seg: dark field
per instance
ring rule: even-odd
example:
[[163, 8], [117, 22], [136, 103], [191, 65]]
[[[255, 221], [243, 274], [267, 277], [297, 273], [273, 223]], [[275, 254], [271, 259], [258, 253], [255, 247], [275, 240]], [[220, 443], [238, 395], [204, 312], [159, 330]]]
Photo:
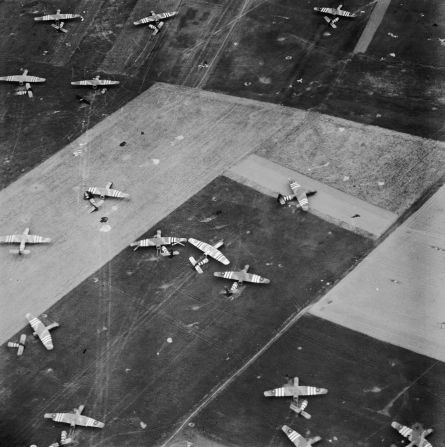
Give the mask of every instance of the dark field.
[[[436, 430], [427, 439], [435, 446], [445, 446], [445, 428], [442, 422], [445, 415], [444, 384], [444, 365], [440, 362], [376, 340], [318, 318], [306, 316], [301, 319], [267, 351], [199, 414], [191, 420], [189, 426], [174, 439], [170, 445], [184, 445], [187, 440], [198, 446], [213, 445], [238, 446], [286, 446], [291, 445], [279, 427], [286, 423], [306, 437], [319, 435], [323, 438], [320, 445], [358, 446], [364, 447], [404, 445], [403, 439], [390, 425], [394, 420], [409, 426], [417, 421]], [[262, 391], [280, 386], [286, 382], [286, 375], [300, 377], [300, 384], [328, 388], [328, 395], [309, 397], [307, 410], [313, 417], [309, 420], [298, 417], [289, 408], [290, 398], [265, 398]]]
[[[37, 1], [0, 3], [0, 75], [18, 73], [20, 68], [28, 68], [31, 74], [47, 78], [47, 83], [34, 87], [35, 99], [14, 95], [14, 86], [3, 82], [0, 88], [1, 110], [0, 178], [2, 188], [50, 156], [157, 81], [195, 87], [322, 112], [369, 124], [373, 124], [436, 139], [443, 139], [443, 51], [439, 39], [441, 11], [439, 2], [410, 2], [402, 8], [395, 5], [390, 7], [382, 25], [366, 55], [352, 56], [352, 52], [372, 9], [372, 4], [356, 1], [347, 8], [360, 13], [356, 20], [340, 20], [338, 30], [331, 30], [321, 16], [314, 12], [315, 0], [303, 4], [288, 0], [281, 2], [241, 2], [230, 0], [215, 2], [150, 2], [117, 0], [90, 2], [85, 0], [75, 6], [66, 1], [47, 3]], [[66, 25], [70, 32], [62, 36], [46, 24], [32, 22], [35, 15], [55, 12], [57, 7], [66, 12], [82, 12], [85, 22], [73, 21]], [[179, 9], [179, 16], [169, 21], [155, 38], [148, 28], [132, 26], [134, 20], [145, 15], [151, 7], [158, 11]], [[98, 73], [121, 81], [121, 85], [103, 95], [70, 87], [69, 82], [74, 79], [89, 78]], [[88, 106], [78, 103], [75, 94], [86, 95], [93, 104]], [[398, 40], [387, 36], [387, 29], [399, 33]], [[395, 58], [388, 56], [389, 48], [397, 54]], [[409, 14], [411, 26], [404, 26]], [[417, 18], [423, 9], [422, 24]]]
[[226, 242], [225, 252], [235, 270], [249, 263], [253, 272], [267, 277], [272, 281], [269, 286], [248, 285], [239, 298], [231, 300], [220, 293], [226, 281], [213, 277], [211, 272], [225, 270], [213, 260], [202, 276], [195, 273], [187, 262], [187, 256], [199, 254], [193, 246], [180, 247], [180, 255], [174, 258], [156, 258], [154, 250], [126, 250], [48, 310], [48, 316], [62, 324], [54, 333], [55, 351], [45, 352], [42, 345], [31, 337], [23, 357], [17, 359], [13, 351], [2, 349], [0, 364], [2, 407], [0, 415], [0, 445], [49, 444], [63, 426], [42, 419], [45, 412], [68, 411], [82, 403], [86, 405], [85, 414], [107, 423], [102, 431], [78, 429], [76, 437], [84, 446], [137, 446], [158, 444], [171, 434], [181, 421], [197, 404], [241, 367], [292, 317], [322, 294], [363, 256], [373, 246], [370, 241], [327, 223], [309, 214], [293, 213], [290, 208], [278, 209], [274, 200], [223, 177], [219, 178], [146, 233], [151, 236], [158, 227], [167, 235], [195, 237], [212, 243], [223, 237]]

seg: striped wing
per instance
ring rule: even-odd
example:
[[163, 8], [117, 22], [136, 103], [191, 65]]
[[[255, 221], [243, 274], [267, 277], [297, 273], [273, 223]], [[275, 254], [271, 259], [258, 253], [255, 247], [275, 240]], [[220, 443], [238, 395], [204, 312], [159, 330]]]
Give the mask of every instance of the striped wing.
[[46, 80], [47, 79], [34, 76], [22, 75], [12, 75], [8, 76], [0, 77], [0, 81], [12, 82], [27, 83], [42, 83], [46, 81]]
[[337, 9], [335, 14], [339, 16], [346, 17], [356, 17], [356, 14], [352, 13], [351, 12], [339, 9]]
[[172, 12], [167, 12], [153, 15], [146, 17], [134, 22], [134, 25], [140, 25], [148, 23], [157, 22], [161, 20], [169, 18], [174, 16], [178, 14], [177, 10]]
[[22, 236], [24, 239], [26, 243], [33, 244], [47, 243], [51, 242], [51, 239], [50, 238], [46, 238], [38, 235], [25, 235], [27, 236]]
[[137, 241], [131, 244], [131, 246], [136, 247], [134, 246], [145, 247], [151, 247], [156, 246], [156, 243], [154, 239], [152, 238], [147, 238], [149, 239], [145, 239]]
[[105, 189], [105, 195], [109, 197], [116, 198], [128, 198], [129, 196], [129, 194], [127, 194], [115, 189]]
[[76, 421], [76, 425], [79, 425], [88, 427], [103, 428], [104, 424], [92, 418], [85, 416], [80, 415], [82, 416], [78, 416]]
[[244, 278], [243, 281], [249, 282], [253, 283], [266, 284], [270, 283], [270, 280], [268, 279], [255, 274], [245, 273], [243, 273]]
[[91, 86], [95, 87], [99, 86], [116, 85], [117, 85], [121, 82], [117, 81], [101, 79], [93, 79], [89, 80], [72, 81], [70, 85], [77, 86]]
[[309, 396], [327, 394], [327, 389], [314, 387], [312, 386], [300, 386], [298, 387], [299, 395], [305, 396]]
[[55, 413], [50, 416], [52, 416], [51, 418], [56, 422], [65, 423], [73, 425], [75, 421], [75, 417], [76, 415], [72, 413]]
[[46, 79], [44, 78], [33, 76], [27, 76], [29, 75], [23, 76], [22, 74], [22, 82], [27, 83], [41, 83], [46, 82]]
[[244, 281], [244, 272], [240, 271], [236, 272], [237, 271], [227, 271], [223, 272], [214, 272], [214, 276], [226, 279], [237, 281]]
[[187, 241], [188, 240], [184, 238], [172, 237], [161, 237], [160, 239], [160, 243], [163, 245], [168, 245], [182, 243]]
[[156, 16], [149, 16], [147, 17], [146, 17], [134, 22], [134, 25], [138, 26], [139, 25], [145, 24], [147, 23], [156, 22], [157, 20]]
[[94, 195], [110, 197], [115, 198], [128, 198], [129, 194], [124, 193], [118, 190], [107, 188], [90, 187], [87, 191]]
[[391, 426], [397, 430], [400, 434], [409, 440], [412, 441], [412, 437], [413, 431], [412, 429], [404, 425], [400, 424], [396, 422], [392, 422]]
[[240, 282], [244, 282], [259, 283], [266, 284], [270, 282], [268, 279], [255, 274], [246, 273], [245, 271], [227, 271], [225, 272], [214, 272], [214, 276], [222, 278]]
[[177, 15], [178, 13], [178, 11], [174, 11], [170, 12], [166, 12], [158, 14], [157, 15], [157, 19], [160, 20], [169, 18]]
[[83, 17], [79, 14], [59, 14], [59, 19], [57, 20], [67, 20], [79, 18], [81, 18]]
[[285, 425], [281, 428], [291, 442], [296, 446], [299, 447], [304, 447], [308, 445], [308, 444], [305, 438], [303, 437], [297, 432], [289, 427]]
[[303, 211], [308, 211], [309, 207], [308, 200], [306, 194], [304, 190], [296, 181], [290, 179], [289, 184], [290, 182], [290, 187], [292, 190], [297, 199], [297, 200]]
[[97, 80], [92, 79], [94, 80], [87, 80], [73, 81], [72, 80], [71, 85], [76, 86], [95, 86], [99, 85], [97, 81]]
[[4, 236], [0, 236], [0, 243], [20, 243], [22, 239], [23, 235], [8, 235]]
[[35, 17], [33, 21], [56, 21], [73, 19], [78, 18], [82, 18], [82, 16], [78, 14], [49, 14], [51, 15], [47, 15], [39, 17]]
[[287, 397], [294, 396], [294, 388], [289, 386], [284, 386], [282, 387], [270, 390], [264, 392], [265, 397]]
[[28, 319], [29, 323], [35, 332], [36, 333], [47, 350], [52, 350], [54, 346], [53, 345], [51, 336], [48, 330], [42, 322], [36, 317], [34, 317], [30, 314], [26, 314], [26, 318]]
[[333, 8], [323, 7], [314, 7], [314, 10], [320, 12], [324, 14], [335, 15], [336, 15], [337, 9]]
[[108, 80], [104, 79], [106, 80], [99, 79], [101, 80], [97, 80], [97, 84], [95, 85], [103, 86], [116, 85], [120, 84], [120, 81]]
[[204, 242], [197, 240], [193, 238], [189, 238], [188, 241], [190, 243], [196, 247], [200, 250], [206, 255], [210, 256], [219, 262], [220, 262], [225, 265], [231, 264], [230, 263], [230, 262], [219, 250], [212, 246]]
[[336, 16], [349, 17], [356, 17], [356, 14], [340, 9], [324, 7], [314, 7], [314, 10], [322, 13]]

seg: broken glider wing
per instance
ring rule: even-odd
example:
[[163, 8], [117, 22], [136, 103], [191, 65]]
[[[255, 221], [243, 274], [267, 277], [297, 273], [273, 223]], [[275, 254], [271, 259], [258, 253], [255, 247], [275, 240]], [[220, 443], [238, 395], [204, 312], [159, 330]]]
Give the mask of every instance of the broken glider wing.
[[213, 246], [204, 242], [198, 240], [193, 238], [189, 238], [188, 241], [190, 243], [196, 247], [200, 250], [206, 255], [211, 257], [221, 263], [225, 265], [231, 264], [230, 263], [230, 261], [217, 249]]

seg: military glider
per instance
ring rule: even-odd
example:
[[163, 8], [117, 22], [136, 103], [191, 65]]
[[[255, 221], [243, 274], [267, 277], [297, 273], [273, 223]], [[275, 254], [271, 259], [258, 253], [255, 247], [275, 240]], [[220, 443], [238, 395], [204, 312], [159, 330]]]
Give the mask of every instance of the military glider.
[[161, 237], [161, 230], [157, 230], [157, 233], [152, 237], [134, 242], [129, 245], [136, 250], [140, 247], [156, 247], [157, 254], [163, 256], [168, 256], [172, 257], [179, 254], [179, 252], [172, 249], [168, 250], [165, 245], [170, 245], [171, 247], [178, 244], [183, 246], [186, 241], [187, 243], [187, 238], [169, 237]]
[[243, 269], [239, 271], [214, 272], [214, 276], [235, 281], [230, 288], [225, 288], [225, 293], [229, 296], [237, 292], [239, 288], [244, 282], [248, 282], [262, 284], [269, 284], [270, 280], [255, 274], [247, 273], [250, 265], [245, 265]]
[[[98, 209], [103, 203], [106, 197], [123, 199], [124, 198], [129, 198], [129, 194], [120, 191], [115, 189], [111, 189], [113, 184], [112, 182], [108, 182], [105, 186], [105, 188], [97, 187], [89, 187], [84, 193], [84, 199], [89, 201], [92, 206], [89, 211], [90, 213], [98, 210]], [[94, 196], [98, 196], [100, 200], [96, 200]]]
[[60, 32], [67, 33], [69, 31], [64, 28], [65, 20], [79, 19], [84, 20], [80, 14], [62, 14], [59, 8], [55, 14], [46, 15], [39, 17], [35, 17], [33, 21], [41, 22], [54, 21], [55, 23], [50, 25], [55, 29]]
[[30, 235], [29, 232], [30, 228], [26, 228], [22, 234], [17, 234], [2, 236], [0, 236], [0, 243], [7, 244], [15, 243], [16, 244], [20, 244], [18, 249], [11, 249], [9, 253], [17, 254], [21, 255], [30, 253], [30, 250], [25, 249], [25, 244], [35, 244], [50, 243], [52, 239], [36, 235]]
[[100, 75], [98, 75], [93, 78], [94, 79], [76, 81], [72, 81], [71, 84], [73, 86], [87, 86], [92, 87], [95, 89], [98, 87], [108, 87], [118, 85], [120, 84], [120, 81], [109, 80], [105, 79], [100, 79]]
[[21, 75], [12, 75], [0, 77], [0, 81], [7, 82], [14, 82], [19, 84], [19, 88], [15, 94], [22, 95], [28, 94], [31, 99], [33, 96], [31, 85], [33, 83], [45, 83], [47, 79], [28, 75], [28, 70], [24, 69]]
[[[340, 4], [337, 8], [319, 7], [314, 7], [314, 10], [323, 14], [328, 14], [323, 16], [326, 21], [333, 28], [337, 28], [336, 23], [339, 21], [340, 17], [355, 18], [357, 15], [348, 11], [341, 9], [343, 5]], [[332, 19], [329, 15], [335, 16]]]
[[135, 26], [146, 24], [148, 23], [148, 27], [153, 30], [152, 35], [156, 35], [164, 25], [166, 19], [168, 19], [177, 15], [179, 11], [166, 12], [158, 14], [153, 11], [152, 10], [150, 16], [141, 19], [134, 22]]
[[320, 441], [322, 438], [318, 436], [311, 438], [306, 439], [301, 435], [297, 432], [286, 425], [282, 425], [282, 430], [286, 435], [291, 442], [297, 447], [309, 447], [313, 444]]
[[57, 442], [53, 443], [48, 447], [58, 447], [73, 444], [74, 442], [72, 437], [67, 435], [67, 433], [66, 431], [62, 431], [61, 433], [60, 440]]
[[216, 244], [212, 245], [206, 243], [193, 238], [189, 238], [188, 242], [196, 247], [204, 253], [197, 261], [192, 257], [189, 258], [190, 262], [198, 273], [203, 273], [201, 266], [209, 262], [208, 256], [212, 257], [219, 262], [225, 265], [230, 264], [230, 261], [217, 249], [224, 244], [223, 240], [218, 241]]
[[277, 201], [281, 204], [279, 205], [284, 205], [293, 200], [297, 200], [297, 208], [301, 208], [304, 211], [308, 211], [309, 207], [309, 203], [307, 197], [315, 194], [318, 191], [305, 191], [296, 181], [289, 179], [289, 185], [293, 193], [286, 196], [278, 193]]
[[405, 447], [411, 447], [415, 446], [420, 447], [433, 447], [425, 438], [434, 431], [432, 428], [428, 429], [424, 429], [422, 425], [418, 423], [413, 424], [411, 428], [394, 421], [390, 425], [399, 432], [403, 436], [411, 442]]
[[51, 350], [54, 348], [51, 335], [49, 331], [60, 326], [58, 323], [54, 322], [47, 326], [44, 325], [41, 320], [29, 313], [27, 313], [26, 316], [27, 319], [34, 331], [33, 335], [38, 336], [42, 343], [47, 350]]
[[299, 399], [300, 396], [310, 396], [327, 394], [328, 390], [323, 388], [319, 388], [311, 386], [303, 386], [299, 385], [299, 380], [298, 376], [293, 378], [289, 379], [288, 383], [279, 388], [269, 390], [264, 392], [264, 396], [269, 397], [292, 397], [293, 399], [290, 405], [291, 410], [303, 416], [308, 420], [311, 416], [303, 410], [307, 407], [307, 400], [303, 400], [300, 404]]
[[17, 342], [8, 341], [7, 346], [11, 348], [16, 348], [17, 350], [17, 356], [21, 356], [23, 354], [25, 346], [26, 339], [26, 335], [25, 334], [21, 334], [19, 341]]
[[104, 428], [104, 423], [98, 421], [92, 418], [82, 415], [81, 414], [84, 408], [84, 405], [80, 405], [79, 407], [74, 409], [72, 413], [45, 413], [44, 416], [45, 419], [51, 419], [57, 422], [69, 424], [74, 428], [76, 425], [80, 426], [100, 428]]

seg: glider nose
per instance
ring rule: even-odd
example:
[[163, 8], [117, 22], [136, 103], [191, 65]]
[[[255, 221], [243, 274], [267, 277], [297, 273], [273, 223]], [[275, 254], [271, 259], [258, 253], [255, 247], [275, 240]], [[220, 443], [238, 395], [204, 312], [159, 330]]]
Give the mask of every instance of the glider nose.
[[402, 425], [395, 421], [394, 420], [391, 424], [391, 425], [394, 429], [399, 430], [402, 428]]
[[275, 390], [266, 390], [268, 391], [264, 391], [264, 396], [267, 397], [274, 397], [275, 395]]
[[261, 281], [263, 284], [269, 284], [270, 282], [270, 280], [266, 278], [262, 278]]

